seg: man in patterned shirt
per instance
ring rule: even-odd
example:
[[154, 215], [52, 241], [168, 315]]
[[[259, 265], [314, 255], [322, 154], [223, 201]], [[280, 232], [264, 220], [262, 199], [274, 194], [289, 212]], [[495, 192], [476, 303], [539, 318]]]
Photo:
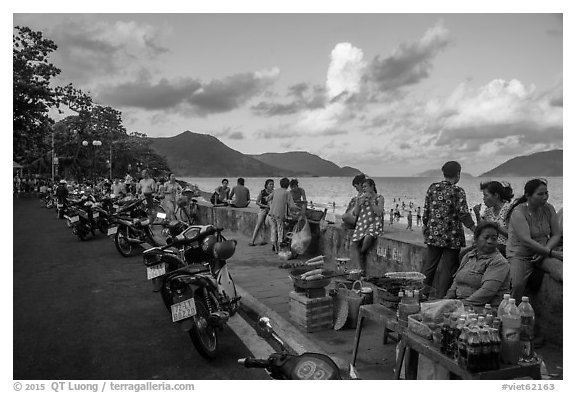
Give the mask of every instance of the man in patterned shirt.
[[425, 287], [423, 291], [424, 295], [432, 295], [430, 291], [440, 262], [442, 260], [438, 274], [437, 286], [434, 297], [443, 298], [451, 285], [453, 277], [459, 266], [459, 250], [466, 245], [462, 223], [474, 232], [475, 225], [470, 214], [464, 190], [456, 185], [460, 179], [461, 165], [455, 161], [449, 161], [443, 165], [442, 170], [444, 177], [443, 181], [431, 184], [426, 194], [422, 220], [424, 241], [427, 246], [427, 253], [422, 265], [421, 271], [426, 277], [424, 281]]

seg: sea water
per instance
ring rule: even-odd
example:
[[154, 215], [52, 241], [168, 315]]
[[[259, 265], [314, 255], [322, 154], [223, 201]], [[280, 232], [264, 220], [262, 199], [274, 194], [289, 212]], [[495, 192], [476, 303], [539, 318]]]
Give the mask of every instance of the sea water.
[[[442, 180], [438, 178], [424, 177], [373, 177], [377, 190], [385, 199], [385, 212], [395, 208], [397, 203], [404, 220], [409, 208], [410, 201], [412, 204], [413, 224], [416, 225], [416, 212], [417, 206], [423, 208], [426, 191], [431, 183]], [[314, 207], [321, 209], [328, 208], [328, 212], [340, 215], [344, 213], [351, 198], [357, 194], [352, 185], [352, 177], [298, 177], [299, 186], [305, 190], [307, 202], [313, 202]], [[480, 183], [491, 180], [509, 181], [513, 189], [515, 198], [520, 197], [523, 193], [524, 184], [532, 177], [489, 178], [463, 177], [458, 184], [466, 192], [469, 209], [483, 200]], [[549, 202], [558, 210], [563, 205], [563, 177], [548, 177]], [[212, 192], [221, 184], [222, 178], [183, 177], [179, 179], [198, 186], [203, 191]], [[245, 177], [245, 186], [249, 188], [253, 201], [262, 189], [267, 178], [261, 177]], [[236, 178], [228, 177], [231, 189], [236, 183]], [[272, 178], [275, 183], [275, 188], [279, 187], [280, 178]], [[402, 202], [405, 203], [406, 208], [402, 212]]]

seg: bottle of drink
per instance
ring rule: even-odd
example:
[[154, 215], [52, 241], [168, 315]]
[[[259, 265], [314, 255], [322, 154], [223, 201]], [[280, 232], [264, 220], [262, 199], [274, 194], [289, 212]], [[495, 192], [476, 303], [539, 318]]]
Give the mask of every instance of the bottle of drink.
[[479, 330], [481, 346], [481, 353], [479, 365], [479, 371], [484, 371], [491, 370], [493, 365], [492, 362], [492, 341], [491, 343], [489, 328], [481, 328]]
[[444, 319], [441, 328], [441, 345], [440, 347], [441, 353], [446, 354], [448, 353], [449, 340], [450, 332], [450, 313], [447, 312], [443, 314]]
[[[467, 368], [467, 353], [468, 339], [469, 327], [464, 326], [461, 331], [460, 335], [458, 338], [458, 365], [461, 367]], [[463, 322], [465, 325], [465, 320]]]
[[492, 327], [493, 321], [493, 313], [492, 308], [490, 304], [486, 304], [483, 311], [483, 315], [485, 319], [485, 323], [490, 327]]
[[478, 327], [482, 329], [483, 327], [484, 329], [485, 321], [485, 320], [483, 316], [479, 316], [478, 319]]
[[451, 315], [450, 332], [449, 351], [448, 351], [450, 356], [454, 358], [457, 351], [457, 340], [460, 333], [457, 326], [458, 326], [458, 317], [454, 314], [452, 317]]
[[455, 332], [454, 339], [454, 359], [459, 365], [460, 363], [460, 338], [462, 334], [465, 327], [465, 318], [460, 317], [458, 320], [457, 325]]
[[517, 364], [519, 360], [521, 352], [520, 334], [521, 320], [520, 313], [515, 304], [515, 299], [509, 297], [508, 301], [509, 301], [508, 305], [504, 308], [502, 316], [502, 346], [501, 355], [503, 363], [512, 364]]
[[469, 371], [474, 373], [480, 371], [480, 363], [479, 365], [481, 354], [481, 344], [477, 326], [472, 328], [471, 328], [468, 336], [467, 355], [467, 368]]
[[504, 308], [508, 303], [509, 297], [510, 299], [510, 294], [504, 294], [503, 299], [498, 308], [497, 313], [497, 317], [501, 318], [503, 313]]
[[501, 345], [500, 332], [499, 334], [500, 321], [494, 324], [498, 326], [491, 329], [492, 354], [492, 370], [496, 370], [500, 368]]
[[522, 347], [521, 361], [526, 362], [530, 362], [534, 360], [534, 350], [533, 346], [534, 336], [535, 315], [534, 311], [529, 302], [529, 297], [524, 296], [521, 303], [518, 307], [518, 311], [520, 312], [521, 321], [520, 340]]

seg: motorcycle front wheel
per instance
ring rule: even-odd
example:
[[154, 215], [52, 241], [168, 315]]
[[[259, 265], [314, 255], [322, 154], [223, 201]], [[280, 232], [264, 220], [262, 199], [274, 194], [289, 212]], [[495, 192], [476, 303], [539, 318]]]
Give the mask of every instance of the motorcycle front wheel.
[[127, 227], [119, 227], [115, 235], [114, 240], [115, 245], [119, 253], [124, 257], [131, 257], [133, 250], [133, 244], [128, 241], [127, 234]]
[[195, 296], [196, 315], [194, 317], [194, 324], [192, 328], [189, 332], [190, 337], [193, 344], [201, 355], [207, 359], [210, 360], [214, 359], [217, 355], [218, 347], [218, 338], [215, 326], [210, 325], [208, 322], [209, 312], [204, 300], [197, 296]]

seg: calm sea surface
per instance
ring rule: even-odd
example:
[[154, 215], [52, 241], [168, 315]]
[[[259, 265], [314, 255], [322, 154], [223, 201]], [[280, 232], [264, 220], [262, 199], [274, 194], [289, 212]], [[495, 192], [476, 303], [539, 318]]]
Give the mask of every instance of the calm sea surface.
[[[329, 207], [329, 212], [342, 214], [351, 198], [355, 195], [355, 191], [351, 184], [352, 177], [304, 177], [298, 179], [301, 187], [305, 190], [308, 202], [312, 201], [315, 207], [321, 208]], [[409, 177], [374, 177], [378, 193], [384, 196], [386, 209], [394, 208], [397, 202], [401, 206], [404, 201], [408, 209], [409, 202], [413, 203], [416, 207], [423, 206], [425, 194], [430, 184], [441, 179], [435, 178]], [[510, 183], [514, 191], [515, 197], [522, 196], [524, 184], [532, 178], [517, 177], [504, 179], [474, 178], [462, 178], [458, 184], [465, 190], [470, 209], [476, 204], [482, 202], [482, 193], [479, 186], [482, 181], [495, 180], [504, 180]], [[563, 177], [551, 177], [547, 178], [549, 191], [549, 202], [558, 210], [563, 204]], [[222, 178], [202, 178], [182, 177], [180, 179], [196, 185], [202, 190], [211, 192], [221, 184]], [[245, 184], [250, 190], [253, 200], [263, 188], [266, 178], [245, 178]], [[229, 178], [231, 187], [236, 184], [236, 178]], [[275, 187], [279, 187], [279, 178], [272, 178], [275, 182]], [[334, 202], [336, 207], [331, 207]]]

